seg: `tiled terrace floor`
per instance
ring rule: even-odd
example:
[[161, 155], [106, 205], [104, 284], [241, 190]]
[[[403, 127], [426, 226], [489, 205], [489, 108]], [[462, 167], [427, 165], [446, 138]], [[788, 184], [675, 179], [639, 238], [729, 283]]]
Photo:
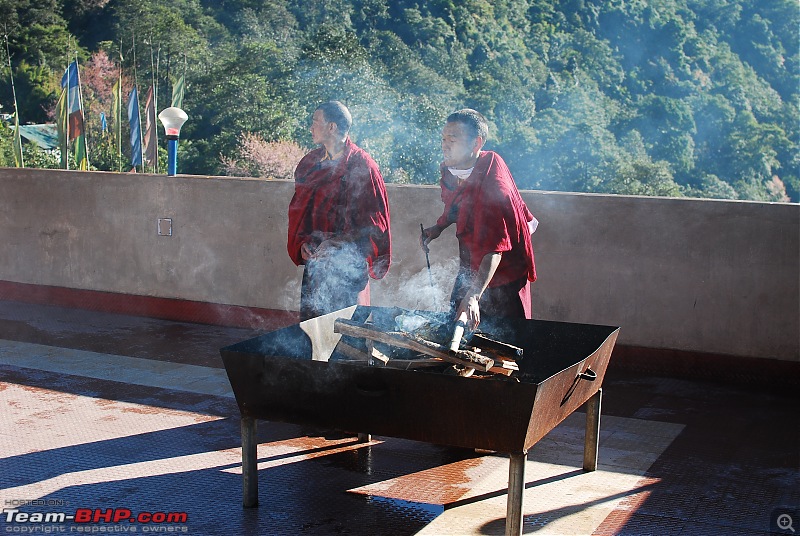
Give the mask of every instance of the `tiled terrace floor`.
[[[299, 426], [262, 422], [259, 426], [260, 508], [243, 510], [238, 410], [227, 383], [218, 348], [257, 335], [251, 330], [207, 326], [0, 301], [0, 503], [6, 511], [0, 517], [2, 534], [81, 532], [113, 533], [165, 531], [202, 535], [320, 535], [503, 534], [509, 461], [504, 456], [479, 456], [457, 449], [382, 437], [363, 445], [351, 439], [308, 438]], [[599, 471], [582, 473], [583, 415], [576, 413], [532, 449], [526, 470], [524, 532], [533, 534], [730, 535], [791, 534], [800, 530], [800, 434], [798, 430], [800, 400], [795, 392], [643, 376], [615, 369], [613, 358], [604, 386]], [[33, 515], [84, 510], [187, 513], [187, 520], [170, 524], [107, 522], [91, 524], [40, 518]], [[781, 525], [776, 523], [780, 513], [790, 513], [793, 526]], [[31, 515], [27, 517], [6, 513], [14, 508]]]

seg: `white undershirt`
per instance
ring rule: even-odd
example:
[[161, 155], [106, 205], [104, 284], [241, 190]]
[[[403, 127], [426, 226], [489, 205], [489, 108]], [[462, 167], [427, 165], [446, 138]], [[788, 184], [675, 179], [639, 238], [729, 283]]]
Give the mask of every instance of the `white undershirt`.
[[468, 178], [471, 174], [474, 168], [474, 167], [467, 169], [459, 169], [448, 167], [449, 172], [453, 175], [460, 180], [464, 180]]

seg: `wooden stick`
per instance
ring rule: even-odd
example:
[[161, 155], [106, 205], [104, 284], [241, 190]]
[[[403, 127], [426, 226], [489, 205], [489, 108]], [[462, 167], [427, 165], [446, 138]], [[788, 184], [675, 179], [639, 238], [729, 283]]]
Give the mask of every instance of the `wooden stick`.
[[450, 354], [447, 347], [433, 342], [417, 338], [410, 338], [398, 333], [381, 331], [373, 326], [344, 319], [337, 319], [334, 324], [334, 331], [349, 336], [374, 340], [398, 347], [408, 349], [438, 358], [451, 363], [473, 368], [485, 372], [489, 370], [494, 364], [493, 360], [468, 351], [460, 350], [454, 355]]
[[402, 359], [391, 359], [386, 363], [386, 367], [404, 370], [413, 370], [419, 368], [439, 367], [449, 365], [442, 360], [437, 358], [427, 358], [423, 359], [414, 359], [410, 360]]
[[499, 355], [505, 355], [512, 359], [521, 359], [523, 355], [523, 348], [509, 344], [495, 339], [483, 333], [473, 333], [470, 344], [476, 347], [480, 347], [485, 351]]
[[495, 361], [495, 367], [501, 367], [516, 371], [519, 370], [517, 362], [513, 359], [503, 355], [500, 355], [493, 351], [477, 347], [470, 347], [471, 351], [483, 356], [489, 357]]
[[462, 312], [455, 324], [455, 326], [450, 343], [449, 348], [450, 352], [457, 352], [460, 347], [462, 337], [466, 327], [467, 317], [466, 312]]
[[390, 358], [374, 345], [374, 341], [368, 339], [366, 342], [369, 354], [376, 361], [380, 362], [381, 364], [386, 365], [390, 359]]
[[475, 369], [471, 367], [466, 367], [454, 366], [445, 370], [445, 374], [453, 374], [462, 377], [471, 377], [474, 375]]
[[339, 352], [352, 360], [362, 361], [366, 364], [370, 360], [370, 355], [350, 345], [345, 342], [340, 340], [334, 350]]
[[494, 366], [489, 369], [489, 372], [496, 374], [507, 376], [511, 376], [514, 371], [514, 370], [498, 366]]

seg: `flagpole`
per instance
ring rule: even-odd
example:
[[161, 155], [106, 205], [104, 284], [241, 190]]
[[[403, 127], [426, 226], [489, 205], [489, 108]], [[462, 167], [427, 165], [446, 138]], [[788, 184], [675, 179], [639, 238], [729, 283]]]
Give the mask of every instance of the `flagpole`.
[[10, 56], [10, 49], [9, 45], [8, 34], [4, 34], [7, 53], [8, 65], [12, 90], [12, 94], [14, 102], [15, 118], [15, 127], [14, 142], [15, 164], [19, 167], [25, 168], [22, 152], [21, 141], [21, 135], [19, 129], [19, 113], [14, 80], [12, 66]]
[[155, 143], [154, 152], [154, 173], [158, 174], [159, 170], [158, 159], [158, 131], [157, 118], [158, 108], [157, 104], [158, 98], [158, 79], [160, 64], [160, 46], [158, 47], [156, 58], [156, 64], [154, 80], [154, 85], [153, 108], [154, 112], [153, 123], [154, 132], [153, 137], [153, 142]]
[[121, 149], [122, 145], [121, 124], [122, 116], [122, 66], [123, 62], [122, 47], [122, 43], [120, 40], [119, 49], [119, 57], [118, 80], [117, 88], [115, 98], [117, 99], [116, 122], [116, 132], [118, 172], [122, 172], [122, 153]]
[[[151, 86], [153, 89], [153, 105], [155, 108], [155, 80], [153, 52], [152, 37], [151, 33], [149, 40], [149, 45], [151, 64]], [[150, 113], [146, 103], [145, 111], [146, 119], [145, 125], [147, 125], [150, 119]], [[147, 138], [148, 149], [153, 140]], [[153, 171], [155, 174], [155, 163], [153, 163]], [[144, 134], [146, 139], [147, 137], [147, 133], [145, 130]], [[153, 124], [151, 128], [156, 128]], [[156, 153], [157, 155], [157, 148]]]
[[183, 100], [185, 93], [186, 81], [185, 77], [187, 70], [187, 55], [184, 50], [184, 68], [182, 78], [183, 76], [183, 83], [181, 88], [181, 92], [180, 96], [181, 100], [181, 104], [179, 107], [183, 108]]
[[[158, 152], [157, 129], [156, 119], [157, 103], [157, 78], [159, 58], [154, 61], [153, 56], [152, 34], [150, 40], [151, 72], [151, 86], [153, 89], [153, 114], [151, 127], [154, 131], [151, 139], [148, 139], [148, 149], [153, 144], [152, 150], [154, 154], [153, 158], [152, 167], [154, 174], [158, 174]], [[149, 109], [146, 107], [145, 111], [148, 122], [151, 120]], [[160, 47], [157, 54], [160, 55]], [[144, 135], [147, 136], [147, 131]]]
[[[138, 104], [136, 110], [139, 126], [139, 149], [140, 153], [139, 158], [143, 172], [145, 171], [142, 139], [141, 116]], [[135, 33], [132, 33], [132, 46], [134, 77], [134, 88], [138, 88], [138, 75], [136, 59]], [[137, 105], [138, 103], [138, 89], [137, 90]]]
[[[83, 103], [81, 84], [79, 71], [77, 49], [75, 55], [76, 75], [77, 79], [78, 97], [80, 114], [82, 123], [83, 147], [83, 158], [85, 161], [85, 169], [89, 171], [90, 164], [88, 156], [88, 130], [86, 127], [85, 109]], [[77, 160], [78, 156], [76, 152], [76, 166], [78, 165]]]
[[62, 120], [64, 124], [65, 137], [64, 150], [64, 154], [63, 158], [66, 170], [69, 170], [69, 141], [70, 135], [69, 112], [69, 98], [70, 76], [70, 70], [69, 68], [71, 52], [70, 47], [70, 37], [68, 34], [67, 39], [67, 63], [66, 86], [62, 91], [64, 100], [64, 116]]

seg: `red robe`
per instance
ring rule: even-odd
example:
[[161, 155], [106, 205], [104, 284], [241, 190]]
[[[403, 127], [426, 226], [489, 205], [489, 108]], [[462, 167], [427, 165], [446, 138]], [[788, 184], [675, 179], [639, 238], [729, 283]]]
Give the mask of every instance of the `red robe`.
[[323, 240], [331, 238], [341, 239], [357, 244], [367, 262], [370, 277], [377, 279], [384, 277], [389, 268], [391, 256], [390, 216], [385, 186], [379, 168], [371, 157], [347, 138], [342, 156], [336, 160], [322, 160], [326, 153], [324, 147], [313, 150], [302, 159], [295, 170], [295, 192], [289, 206], [289, 217], [287, 251], [296, 265], [304, 264], [300, 250], [303, 243], [309, 243], [314, 250]]
[[[523, 200], [505, 163], [499, 155], [491, 151], [482, 151], [469, 178], [461, 183], [443, 165], [441, 178], [442, 198], [445, 205], [444, 212], [437, 222], [443, 228], [455, 222], [462, 260], [462, 266], [474, 274], [478, 272], [480, 264], [485, 255], [495, 252], [502, 253], [501, 261], [489, 285], [489, 289], [500, 287], [520, 280], [535, 281], [536, 277], [534, 255], [528, 223], [533, 217]], [[525, 307], [529, 317], [529, 302]]]

